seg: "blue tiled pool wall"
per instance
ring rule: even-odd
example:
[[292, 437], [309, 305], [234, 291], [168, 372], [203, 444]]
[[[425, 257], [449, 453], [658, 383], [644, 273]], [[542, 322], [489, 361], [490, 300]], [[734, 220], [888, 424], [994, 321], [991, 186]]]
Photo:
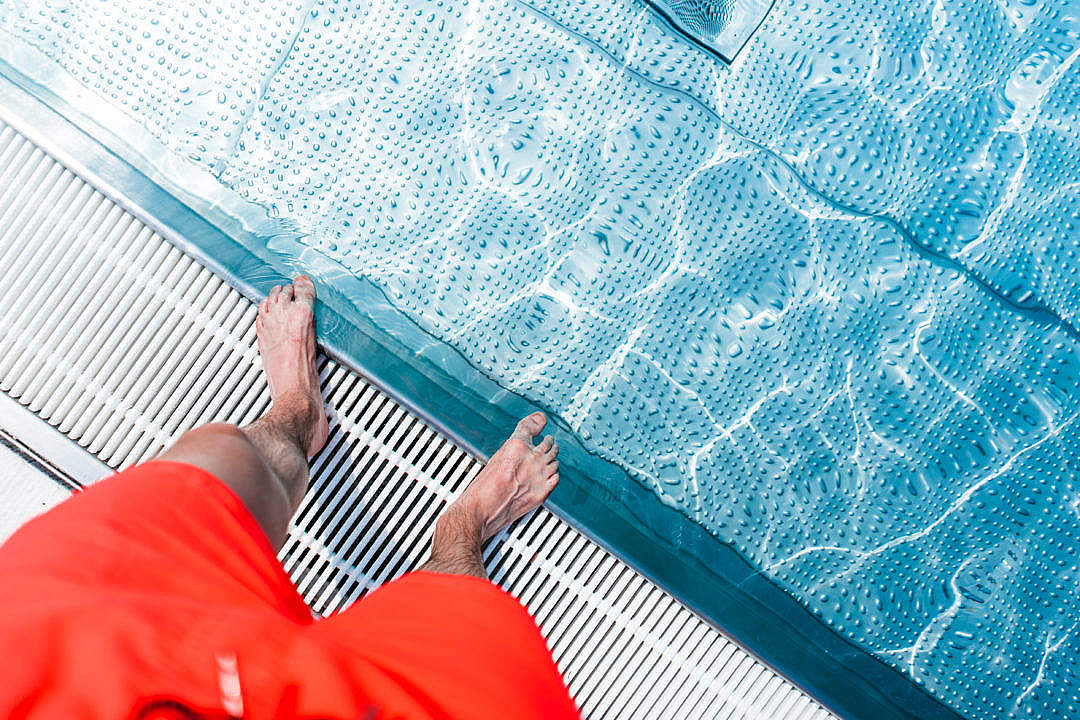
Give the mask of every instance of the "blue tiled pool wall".
[[300, 235], [274, 247], [345, 296], [360, 275], [386, 294], [386, 318], [400, 312], [469, 362], [445, 367], [455, 377], [475, 372], [554, 412], [585, 449], [623, 469], [661, 502], [730, 547], [841, 637], [886, 663], [965, 717], [1066, 717], [1077, 711], [1077, 470], [1079, 241], [1077, 3], [778, 3], [729, 66], [685, 35], [692, 23], [670, 22], [639, 2], [312, 3], [189, 5], [166, 2], [113, 6], [90, 2], [0, 4], [0, 27], [17, 39], [0, 50], [16, 65], [41, 52], [108, 106], [81, 109], [104, 119], [119, 111], [150, 138], [136, 147], [160, 174], [221, 208], [245, 200]]

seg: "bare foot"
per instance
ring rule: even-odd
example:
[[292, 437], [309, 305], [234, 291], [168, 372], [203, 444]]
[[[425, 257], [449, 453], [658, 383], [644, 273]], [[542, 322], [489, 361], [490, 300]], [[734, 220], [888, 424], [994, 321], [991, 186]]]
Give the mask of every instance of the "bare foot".
[[309, 418], [306, 449], [309, 456], [318, 452], [326, 442], [329, 427], [323, 408], [315, 359], [315, 333], [314, 318], [315, 288], [310, 276], [301, 275], [288, 285], [274, 287], [268, 296], [259, 306], [256, 322], [258, 345], [273, 404], [296, 405], [306, 411], [300, 414]]
[[537, 412], [521, 420], [512, 435], [495, 454], [446, 514], [460, 512], [480, 529], [481, 541], [485, 541], [515, 520], [542, 504], [558, 483], [558, 447], [551, 436], [546, 436], [538, 446], [532, 442], [548, 422], [542, 413]]

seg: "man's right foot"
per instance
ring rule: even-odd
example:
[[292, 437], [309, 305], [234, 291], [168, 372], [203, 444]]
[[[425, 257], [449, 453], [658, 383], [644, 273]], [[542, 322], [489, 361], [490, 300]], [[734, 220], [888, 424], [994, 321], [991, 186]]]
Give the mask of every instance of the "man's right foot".
[[551, 436], [546, 436], [538, 446], [532, 442], [548, 422], [542, 413], [537, 412], [521, 420], [511, 436], [494, 455], [465, 491], [447, 511], [447, 515], [454, 514], [479, 530], [481, 541], [485, 541], [512, 522], [542, 504], [558, 483], [558, 447]]

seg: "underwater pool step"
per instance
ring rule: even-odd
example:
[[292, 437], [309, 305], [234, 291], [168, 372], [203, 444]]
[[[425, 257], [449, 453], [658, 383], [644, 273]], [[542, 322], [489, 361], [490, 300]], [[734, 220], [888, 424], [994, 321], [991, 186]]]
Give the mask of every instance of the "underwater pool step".
[[[251, 302], [126, 209], [138, 210], [128, 198], [110, 197], [81, 177], [82, 168], [64, 166], [27, 137], [35, 133], [12, 115], [0, 121], [0, 265], [6, 269], [0, 293], [0, 389], [110, 467], [121, 468], [152, 456], [185, 429], [214, 419], [242, 424], [255, 418], [270, 404], [255, 345], [254, 308]], [[774, 718], [816, 720], [831, 717], [825, 709], [640, 575], [543, 508], [498, 536], [486, 549], [485, 560], [493, 579], [521, 599], [538, 619], [575, 697], [588, 718]], [[325, 450], [314, 459], [311, 489], [296, 517], [280, 558], [314, 611], [327, 615], [423, 561], [436, 516], [482, 465], [357, 375], [328, 357], [319, 356], [320, 378], [331, 414], [331, 434]]]

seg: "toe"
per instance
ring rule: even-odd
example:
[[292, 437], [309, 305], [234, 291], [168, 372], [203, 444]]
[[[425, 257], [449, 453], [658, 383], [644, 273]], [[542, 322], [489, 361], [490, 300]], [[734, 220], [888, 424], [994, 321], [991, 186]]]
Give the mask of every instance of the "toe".
[[313, 307], [316, 295], [315, 285], [310, 277], [306, 275], [299, 275], [293, 282], [294, 299], [299, 302], [303, 302], [308, 304]]
[[543, 413], [537, 412], [522, 419], [516, 427], [514, 432], [511, 437], [517, 438], [531, 442], [534, 437], [542, 430], [545, 425], [547, 420]]
[[293, 285], [290, 283], [282, 286], [282, 299], [285, 301], [292, 301], [294, 294], [294, 290]]
[[271, 290], [267, 298], [268, 305], [277, 301], [281, 295], [282, 291], [282, 285], [275, 285]]
[[549, 435], [544, 437], [540, 444], [535, 448], [536, 453], [546, 454], [551, 448], [554, 444], [554, 440], [552, 436]]
[[559, 447], [558, 444], [553, 442], [550, 448], [546, 450], [544, 455], [544, 459], [549, 462], [555, 462], [559, 451]]

